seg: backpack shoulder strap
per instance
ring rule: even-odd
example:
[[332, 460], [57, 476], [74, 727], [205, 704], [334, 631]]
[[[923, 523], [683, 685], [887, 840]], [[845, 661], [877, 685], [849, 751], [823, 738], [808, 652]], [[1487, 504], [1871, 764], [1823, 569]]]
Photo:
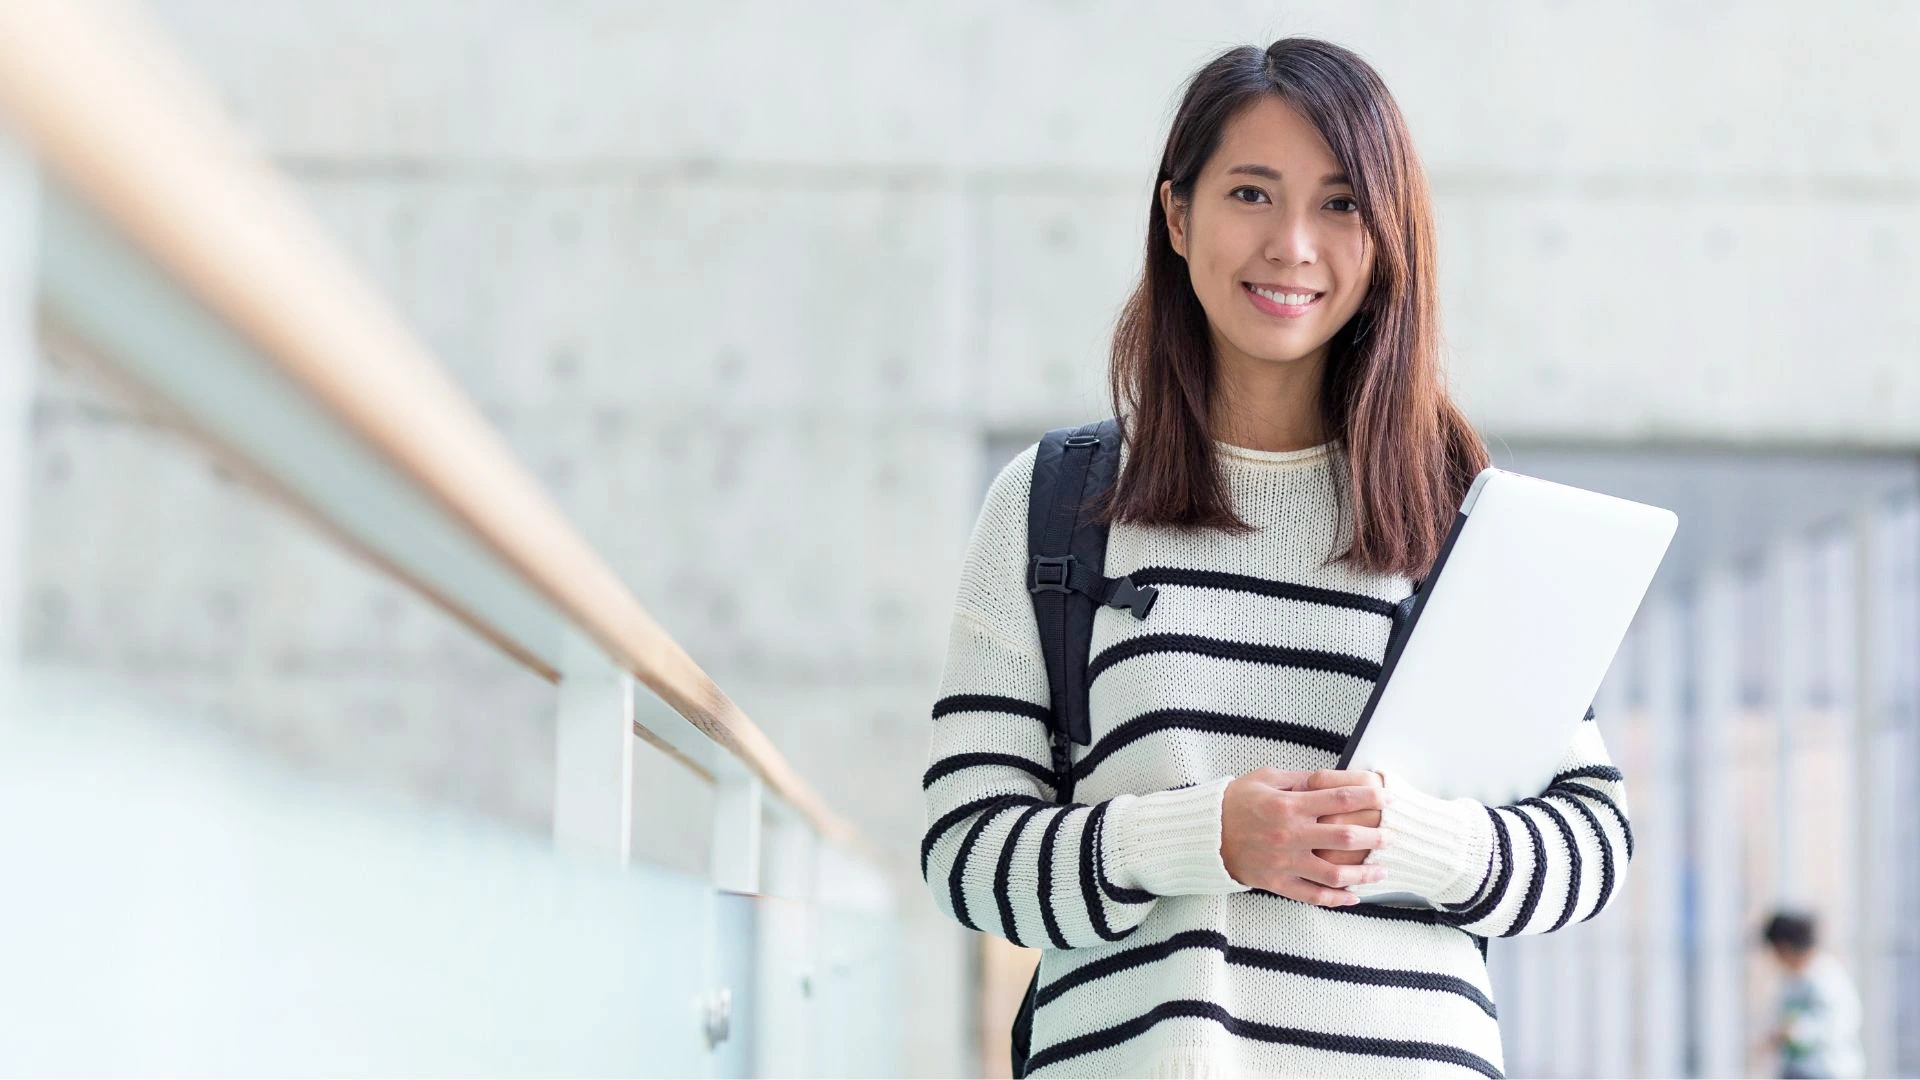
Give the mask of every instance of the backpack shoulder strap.
[[1100, 604], [1129, 610], [1137, 620], [1146, 618], [1158, 593], [1153, 587], [1136, 587], [1128, 577], [1106, 578], [1103, 572], [1109, 527], [1083, 518], [1082, 510], [1103, 495], [1115, 480], [1121, 447], [1118, 421], [1112, 418], [1083, 426], [1048, 431], [1040, 442], [1034, 466], [1028, 513], [1028, 583], [1049, 675], [1055, 770], [1068, 778], [1059, 801], [1070, 799], [1071, 778], [1066, 766], [1066, 738], [1083, 745], [1091, 741], [1086, 699], [1086, 671], [1094, 611]]

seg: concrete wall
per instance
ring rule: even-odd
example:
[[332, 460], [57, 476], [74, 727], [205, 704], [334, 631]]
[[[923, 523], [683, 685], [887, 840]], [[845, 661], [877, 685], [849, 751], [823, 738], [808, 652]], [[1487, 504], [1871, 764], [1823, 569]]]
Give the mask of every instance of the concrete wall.
[[[1104, 338], [1139, 261], [1153, 165], [1181, 79], [1219, 48], [1300, 31], [1352, 45], [1378, 65], [1409, 117], [1439, 197], [1446, 320], [1457, 394], [1490, 436], [1555, 441], [1912, 447], [1920, 433], [1920, 145], [1911, 61], [1920, 15], [1905, 5], [1728, 5], [1072, 3], [513, 3], [506, 0], [161, 0], [156, 16], [642, 598], [818, 785], [893, 851], [916, 937], [908, 1065], [917, 1074], [968, 1072], [967, 935], [934, 913], [911, 864], [922, 821], [917, 780], [960, 553], [995, 446], [1023, 445], [1046, 426], [1103, 415]], [[199, 708], [301, 760], [544, 828], [552, 790], [551, 690], [183, 452], [53, 357], [36, 406], [26, 639], [30, 656], [92, 665]], [[705, 818], [699, 785], [648, 759], [637, 844], [650, 858], [695, 868], [706, 855]]]

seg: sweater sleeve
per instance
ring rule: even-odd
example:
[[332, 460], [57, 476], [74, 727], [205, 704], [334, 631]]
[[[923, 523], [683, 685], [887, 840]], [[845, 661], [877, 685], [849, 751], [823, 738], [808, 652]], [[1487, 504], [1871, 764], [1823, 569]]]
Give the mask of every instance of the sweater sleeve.
[[1385, 785], [1395, 796], [1381, 815], [1388, 846], [1369, 853], [1366, 863], [1388, 867], [1384, 880], [1351, 888], [1362, 897], [1405, 890], [1424, 896], [1444, 912], [1444, 921], [1480, 936], [1512, 936], [1555, 931], [1577, 919], [1584, 921], [1604, 910], [1619, 892], [1634, 846], [1622, 773], [1613, 766], [1590, 708], [1549, 784], [1538, 795], [1492, 808], [1472, 799], [1441, 799], [1417, 790], [1390, 771], [1383, 773]]
[[1220, 851], [1221, 803], [1231, 776], [1147, 794], [1124, 793], [1090, 804], [1057, 805], [1047, 730], [1049, 684], [1031, 601], [1025, 587], [1027, 491], [1036, 448], [1030, 447], [996, 477], [974, 528], [964, 563], [942, 680], [933, 709], [927, 769], [923, 777], [925, 820], [919, 867], [938, 907], [962, 924], [1031, 947], [1075, 948], [1118, 940], [1133, 932], [1163, 896], [1247, 891], [1225, 869]]

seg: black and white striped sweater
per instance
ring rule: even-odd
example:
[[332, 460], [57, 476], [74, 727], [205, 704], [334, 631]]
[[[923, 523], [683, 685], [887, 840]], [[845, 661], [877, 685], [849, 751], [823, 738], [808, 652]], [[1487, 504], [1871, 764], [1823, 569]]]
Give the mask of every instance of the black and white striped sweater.
[[1030, 1065], [1032, 1076], [1499, 1075], [1503, 1056], [1485, 963], [1485, 937], [1547, 932], [1599, 913], [1619, 891], [1632, 843], [1622, 776], [1611, 764], [1596, 723], [1582, 723], [1553, 783], [1536, 797], [1501, 807], [1425, 795], [1387, 773], [1386, 846], [1367, 859], [1389, 869], [1385, 881], [1353, 888], [1363, 896], [1404, 889], [1429, 898], [1435, 907], [1315, 907], [1238, 883], [1220, 856], [1221, 800], [1230, 780], [1260, 767], [1331, 768], [1368, 698], [1387, 644], [1393, 605], [1411, 591], [1410, 579], [1322, 564], [1351, 527], [1349, 514], [1336, 514], [1332, 470], [1345, 468], [1336, 442], [1298, 451], [1264, 452], [1217, 443], [1238, 512], [1259, 530], [1246, 536], [1117, 525], [1111, 529], [1105, 570], [1160, 589], [1149, 619], [1105, 607], [1096, 614], [1089, 671], [1092, 745], [1074, 747], [1075, 804], [1054, 805], [1045, 725], [1048, 681], [1025, 578], [1027, 495], [1036, 448], [1030, 447], [997, 475], [970, 539], [931, 728], [921, 871], [939, 907], [964, 925], [1043, 950]]

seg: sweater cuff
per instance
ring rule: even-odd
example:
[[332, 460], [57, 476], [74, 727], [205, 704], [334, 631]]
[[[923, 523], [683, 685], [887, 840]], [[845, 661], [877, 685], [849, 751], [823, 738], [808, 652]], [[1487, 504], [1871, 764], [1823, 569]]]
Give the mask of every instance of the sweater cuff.
[[1223, 895], [1250, 890], [1227, 873], [1221, 852], [1221, 820], [1224, 792], [1234, 777], [1221, 777], [1203, 784], [1142, 794], [1124, 794], [1113, 797], [1103, 824], [1102, 844], [1109, 877], [1120, 887], [1139, 889], [1157, 895]]
[[1484, 806], [1472, 798], [1441, 799], [1415, 789], [1394, 772], [1382, 770], [1383, 785], [1392, 796], [1381, 813], [1381, 826], [1387, 845], [1369, 852], [1365, 863], [1387, 868], [1382, 881], [1350, 887], [1356, 895], [1367, 896], [1393, 892], [1411, 892], [1436, 905], [1458, 904], [1470, 899], [1482, 883], [1492, 851], [1492, 826]]

